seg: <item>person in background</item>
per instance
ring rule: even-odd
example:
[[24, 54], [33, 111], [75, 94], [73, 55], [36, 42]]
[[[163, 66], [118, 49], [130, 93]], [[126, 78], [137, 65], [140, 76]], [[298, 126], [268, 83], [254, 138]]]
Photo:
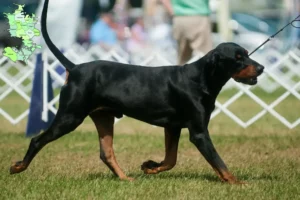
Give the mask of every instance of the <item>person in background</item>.
[[100, 44], [101, 46], [109, 48], [117, 44], [118, 41], [118, 37], [117, 32], [113, 29], [115, 25], [114, 22], [112, 13], [108, 12], [109, 13], [102, 13], [99, 18], [99, 19], [94, 22], [91, 27], [89, 35], [91, 44]]
[[[48, 7], [49, 7], [48, 11], [47, 24], [49, 32], [49, 36], [58, 47], [61, 51], [66, 51], [76, 42], [77, 34], [78, 34], [77, 29], [80, 25], [80, 15], [83, 3], [83, 0], [51, 0]], [[43, 50], [47, 50], [48, 55], [52, 55], [51, 51], [48, 48], [43, 38], [44, 37], [33, 37], [34, 43], [41, 44]], [[36, 11], [36, 16], [40, 18], [44, 4], [44, 0], [40, 1], [40, 2]], [[36, 26], [38, 30], [41, 30], [39, 22]]]
[[212, 42], [211, 29], [211, 24], [209, 16], [210, 15], [209, 0], [161, 0], [161, 1], [168, 11], [173, 17], [173, 37], [177, 40], [178, 46], [178, 54], [179, 58], [178, 61], [180, 65], [184, 64], [191, 59], [193, 52], [195, 53], [200, 52], [205, 54], [211, 50], [213, 46]]
[[145, 29], [144, 25], [144, 21], [142, 17], [137, 17], [133, 19], [134, 22], [132, 26], [131, 27], [131, 36], [128, 41], [127, 43], [127, 47], [130, 52], [138, 52], [145, 48], [146, 44], [146, 40], [147, 38]]

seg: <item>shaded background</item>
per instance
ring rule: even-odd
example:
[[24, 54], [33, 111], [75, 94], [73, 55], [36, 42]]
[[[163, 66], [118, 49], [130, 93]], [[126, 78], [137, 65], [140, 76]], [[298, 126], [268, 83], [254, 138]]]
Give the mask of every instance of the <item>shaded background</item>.
[[[267, 38], [292, 18], [298, 15], [300, 10], [299, 1], [295, 0], [255, 0], [251, 1], [243, 0], [229, 0], [229, 7], [230, 17], [229, 22], [220, 22], [217, 17], [220, 0], [210, 0], [212, 13], [211, 17], [213, 26], [214, 38], [214, 43], [217, 44], [222, 41], [233, 41], [249, 48], [254, 48], [261, 41]], [[100, 12], [114, 11], [114, 19], [117, 24], [121, 24], [125, 27], [130, 27], [133, 23], [132, 18], [137, 16], [142, 17], [145, 23], [145, 28], [149, 36], [146, 41], [152, 45], [161, 44], [160, 42], [155, 43], [155, 40], [160, 40], [157, 35], [169, 34], [170, 43], [174, 42], [168, 29], [171, 29], [171, 18], [165, 11], [159, 1], [153, 0], [144, 1], [142, 0], [83, 0], [80, 17], [80, 21], [78, 24], [75, 42], [82, 44], [89, 44], [89, 39], [88, 34], [91, 25], [97, 18]], [[273, 45], [277, 49], [284, 51], [297, 43], [300, 36], [299, 31], [300, 30], [289, 28], [285, 32], [279, 35]], [[16, 38], [9, 38], [8, 27], [4, 14], [0, 14], [0, 47], [21, 45], [21, 40]], [[22, 4], [26, 4], [25, 11], [28, 13], [35, 13], [40, 0], [15, 0], [14, 3]], [[228, 31], [232, 32], [230, 38], [222, 38], [219, 33], [218, 27], [219, 23], [228, 23]], [[7, 12], [12, 12], [15, 8], [12, 7], [12, 1], [8, 0], [2, 0], [0, 3], [0, 13]], [[68, 8], [66, 10], [63, 17], [68, 17]], [[158, 26], [163, 23], [167, 26]]]

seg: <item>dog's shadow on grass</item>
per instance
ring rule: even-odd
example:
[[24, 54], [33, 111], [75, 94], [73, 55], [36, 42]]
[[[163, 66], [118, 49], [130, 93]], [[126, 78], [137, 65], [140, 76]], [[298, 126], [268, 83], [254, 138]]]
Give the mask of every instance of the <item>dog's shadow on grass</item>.
[[[168, 172], [151, 175], [144, 174], [142, 173], [135, 172], [133, 173], [129, 173], [128, 176], [133, 178], [137, 180], [170, 180], [206, 180], [210, 182], [221, 182], [219, 178], [214, 173], [182, 172]], [[248, 173], [243, 173], [245, 174], [241, 174], [237, 175], [238, 180], [243, 181], [270, 181], [274, 180], [275, 181], [280, 180], [280, 177], [279, 177], [275, 175], [270, 175], [264, 174], [253, 176], [252, 174]], [[88, 180], [103, 179], [110, 180], [114, 180], [118, 181], [119, 179], [114, 175], [110, 173], [98, 172], [100, 173], [96, 173], [88, 174], [87, 177]]]
[[88, 180], [95, 180], [99, 179], [102, 180], [100, 179], [104, 180], [102, 179], [111, 180], [119, 180], [118, 177], [117, 177], [111, 173], [100, 172], [98, 173], [93, 173], [85, 175], [85, 176], [87, 179]]
[[[159, 180], [157, 179], [164, 180], [168, 180], [173, 179], [180, 180], [178, 179], [187, 180], [206, 180], [215, 182], [219, 182], [219, 181], [218, 177], [213, 175], [214, 174], [208, 174], [188, 173], [170, 173], [170, 172], [151, 175], [143, 174], [142, 172], [140, 173], [131, 173], [127, 174], [128, 176], [133, 178], [137, 180], [146, 180], [144, 179], [151, 180]], [[120, 180], [115, 175], [107, 173], [101, 172], [97, 173], [88, 174], [86, 178], [89, 180], [103, 179], [110, 180]]]

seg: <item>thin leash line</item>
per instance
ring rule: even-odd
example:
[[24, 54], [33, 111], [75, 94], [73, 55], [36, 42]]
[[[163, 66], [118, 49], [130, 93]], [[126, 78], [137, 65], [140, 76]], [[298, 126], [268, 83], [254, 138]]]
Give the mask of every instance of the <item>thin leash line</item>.
[[300, 26], [297, 26], [292, 23], [299, 22], [300, 22], [300, 19], [297, 18], [300, 18], [300, 16], [299, 14], [296, 18], [287, 24], [282, 28], [274, 34], [271, 36], [265, 41], [254, 50], [248, 55], [250, 56], [264, 45], [271, 40], [277, 35], [281, 32], [287, 27], [290, 25], [295, 28], [300, 28]]

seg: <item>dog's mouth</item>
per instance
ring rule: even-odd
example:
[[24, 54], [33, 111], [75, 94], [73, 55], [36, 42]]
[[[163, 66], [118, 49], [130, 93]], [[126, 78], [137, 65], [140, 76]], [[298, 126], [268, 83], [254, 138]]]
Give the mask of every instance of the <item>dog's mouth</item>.
[[253, 85], [257, 84], [257, 77], [254, 77], [250, 78], [234, 78], [235, 81], [240, 82], [244, 84]]
[[[256, 85], [258, 81], [257, 79], [258, 75], [259, 77], [263, 72], [264, 67], [263, 66], [259, 66], [255, 69], [255, 73], [254, 74], [252, 69], [252, 71], [250, 70], [246, 71], [246, 75], [247, 75], [249, 76], [239, 77], [240, 74], [237, 75], [239, 76], [234, 76], [233, 79], [238, 82], [240, 82], [244, 84], [251, 85]], [[248, 73], [249, 71], [253, 73], [247, 74], [247, 71]]]

